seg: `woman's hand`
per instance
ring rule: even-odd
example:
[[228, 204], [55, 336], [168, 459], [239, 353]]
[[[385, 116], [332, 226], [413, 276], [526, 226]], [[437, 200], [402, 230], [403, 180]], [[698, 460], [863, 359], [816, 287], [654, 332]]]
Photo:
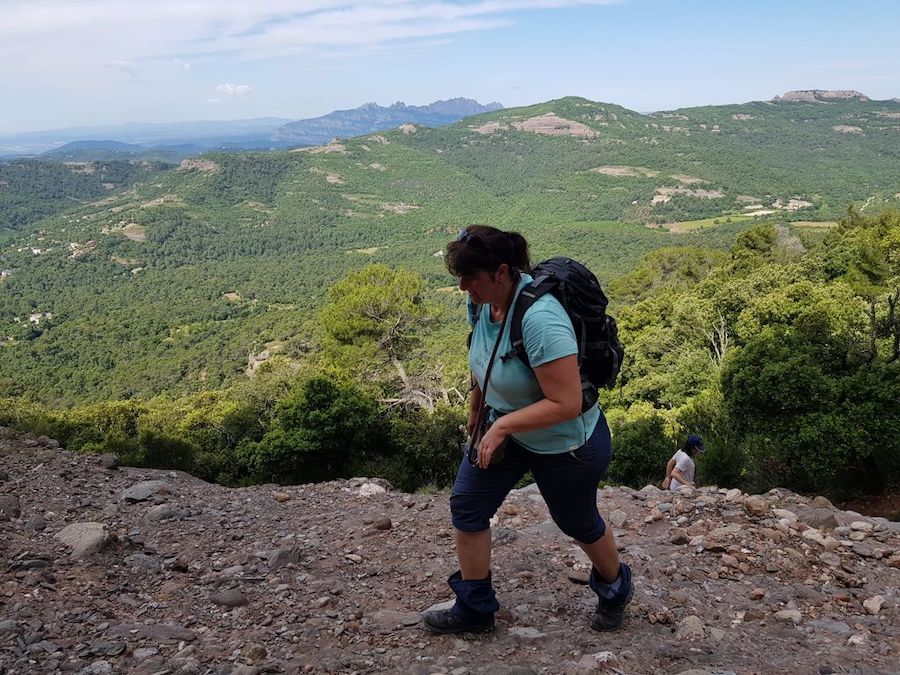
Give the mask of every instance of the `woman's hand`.
[[502, 421], [498, 420], [488, 428], [478, 445], [478, 464], [480, 468], [487, 469], [490, 465], [498, 448], [506, 439], [510, 435], [502, 427]]
[[662, 489], [666, 490], [670, 488], [671, 482], [671, 478], [667, 477], [662, 482]]

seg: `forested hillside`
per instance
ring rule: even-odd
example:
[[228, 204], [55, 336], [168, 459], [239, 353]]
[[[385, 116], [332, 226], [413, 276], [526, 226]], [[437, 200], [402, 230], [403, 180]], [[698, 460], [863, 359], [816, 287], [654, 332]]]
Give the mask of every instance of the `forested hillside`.
[[[478, 221], [521, 230], [533, 241], [537, 254], [570, 253], [587, 260], [606, 281], [631, 269], [647, 250], [683, 243], [722, 247], [755, 219], [805, 220], [838, 217], [854, 201], [870, 209], [893, 200], [900, 181], [900, 134], [894, 128], [900, 105], [891, 102], [759, 103], [642, 115], [612, 105], [571, 98], [527, 108], [496, 111], [441, 129], [410, 128], [297, 152], [210, 155], [162, 173], [160, 166], [128, 163], [61, 165], [20, 161], [2, 165], [0, 196], [5, 230], [23, 233], [3, 251], [6, 275], [0, 296], [0, 331], [8, 357], [0, 368], [0, 393], [30, 395], [49, 402], [72, 402], [214, 388], [240, 376], [250, 356], [270, 347], [296, 355], [294, 346], [312, 339], [301, 327], [308, 310], [321, 304], [323, 290], [351, 269], [378, 261], [423, 273], [432, 292], [450, 283], [437, 253], [462, 224]], [[665, 221], [678, 235], [641, 226]], [[862, 131], [847, 134], [833, 128], [851, 122]]]
[[[859, 101], [757, 103], [641, 115], [613, 105], [571, 98], [486, 114], [440, 129], [410, 127], [303, 150], [256, 154], [211, 154], [169, 170], [145, 164], [75, 165], [21, 162], [0, 165], [0, 205], [6, 234], [0, 288], [0, 395], [14, 398], [7, 415], [54, 428], [77, 447], [119, 448], [142, 463], [177, 464], [225, 482], [281, 476], [304, 481], [361, 469], [359, 461], [402, 472], [399, 483], [445, 481], [446, 462], [432, 455], [453, 451], [464, 377], [462, 298], [443, 266], [441, 250], [462, 225], [476, 221], [521, 231], [532, 243], [535, 258], [564, 253], [588, 262], [610, 291], [630, 354], [621, 385], [605, 403], [620, 442], [640, 452], [619, 451], [617, 480], [642, 481], [685, 428], [702, 429], [721, 450], [706, 464], [724, 480], [840, 486], [835, 469], [851, 466], [883, 481], [894, 480], [869, 442], [898, 429], [896, 417], [871, 414], [896, 398], [896, 212], [869, 218], [896, 202], [900, 186], [900, 103]], [[351, 413], [366, 436], [342, 426], [323, 430], [308, 417], [316, 407]], [[791, 363], [772, 375], [770, 387], [798, 386], [780, 398], [756, 388], [760, 359], [774, 363], [783, 357]], [[812, 448], [834, 437], [842, 440], [826, 471], [811, 472]], [[319, 450], [331, 446], [334, 465], [303, 464], [296, 449]], [[389, 319], [403, 327], [401, 340], [381, 332]], [[87, 405], [61, 415], [40, 408]], [[834, 227], [852, 204], [859, 214]], [[865, 434], [840, 434], [865, 422]], [[361, 448], [351, 459], [340, 454], [349, 446]], [[882, 441], [877, 452], [897, 452]]]
[[148, 179], [164, 168], [164, 165], [145, 162], [137, 163], [122, 161], [79, 163], [73, 164], [51, 163], [23, 160], [0, 162], [0, 243], [14, 241], [14, 234], [27, 231], [30, 225], [50, 216], [71, 210], [75, 204], [81, 204], [104, 197], [130, 187], [136, 182]]
[[[900, 210], [867, 219], [851, 213], [814, 251], [805, 252], [787, 229], [763, 223], [740, 234], [729, 251], [690, 247], [660, 248], [610, 285], [610, 293], [625, 299], [616, 311], [628, 357], [617, 388], [602, 392], [601, 403], [614, 433], [614, 455], [609, 480], [638, 486], [654, 479], [687, 431], [702, 433], [710, 449], [700, 462], [701, 479], [757, 491], [781, 485], [843, 497], [897, 487], [900, 445]], [[457, 464], [466, 377], [461, 308], [449, 317], [418, 274], [374, 264], [351, 273], [331, 288], [309, 331], [315, 342], [294, 345], [293, 364], [277, 358], [259, 367], [254, 378], [241, 378], [227, 388], [175, 399], [167, 396], [95, 404], [54, 412], [20, 398], [5, 400], [0, 421], [50, 433], [75, 449], [116, 452], [133, 464], [183, 468], [206, 478], [232, 484], [260, 481], [303, 482], [357, 474], [382, 475], [405, 489], [451, 481]]]

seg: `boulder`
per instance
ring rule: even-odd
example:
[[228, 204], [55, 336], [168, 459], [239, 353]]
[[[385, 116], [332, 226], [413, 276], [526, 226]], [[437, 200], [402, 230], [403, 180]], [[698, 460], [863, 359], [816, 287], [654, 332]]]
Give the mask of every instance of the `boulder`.
[[283, 548], [273, 551], [268, 557], [268, 565], [271, 570], [276, 570], [291, 564], [296, 564], [300, 561], [301, 550], [297, 547]]
[[153, 521], [159, 521], [173, 518], [178, 515], [176, 508], [170, 504], [164, 503], [153, 507], [147, 512], [146, 519]]
[[158, 494], [174, 494], [174, 487], [168, 482], [161, 480], [153, 480], [151, 481], [142, 481], [134, 485], [122, 492], [120, 499], [124, 501], [133, 502], [144, 501]]
[[622, 528], [627, 521], [628, 517], [626, 513], [622, 510], [616, 509], [609, 514], [609, 520], [612, 525], [617, 528]]
[[55, 537], [72, 548], [72, 557], [77, 558], [88, 556], [101, 550], [110, 542], [111, 538], [105, 524], [97, 522], [81, 522], [71, 524], [56, 534]]
[[669, 531], [669, 539], [670, 543], [678, 545], [682, 544], [686, 544], [690, 542], [690, 537], [685, 530], [679, 528], [675, 528]]
[[745, 509], [749, 514], [757, 516], [765, 515], [769, 511], [769, 507], [764, 498], [757, 496], [748, 496], [743, 503]]
[[703, 621], [697, 616], [691, 615], [680, 621], [675, 632], [675, 636], [677, 640], [691, 641], [702, 640], [705, 636], [705, 631]]
[[113, 454], [103, 454], [99, 456], [98, 461], [101, 467], [108, 470], [116, 470], [119, 465], [119, 461], [117, 456]]
[[864, 601], [863, 604], [864, 609], [870, 614], [875, 615], [879, 613], [885, 602], [885, 598], [879, 594]]
[[781, 610], [775, 613], [775, 617], [778, 621], [796, 624], [800, 622], [802, 618], [802, 612], [798, 609], [784, 609], [786, 610]]
[[366, 497], [385, 494], [388, 491], [383, 487], [375, 483], [364, 483], [359, 489], [359, 496]]
[[30, 519], [26, 525], [26, 529], [33, 532], [38, 532], [42, 531], [46, 528], [47, 524], [46, 519], [40, 514], [36, 514]]
[[793, 512], [789, 510], [785, 509], [775, 508], [772, 512], [776, 518], [785, 520], [789, 522], [796, 522], [798, 519], [797, 515]]
[[414, 612], [405, 612], [387, 609], [382, 609], [375, 612], [372, 616], [372, 620], [381, 627], [391, 629], [400, 626], [413, 626], [419, 623], [421, 619], [421, 614]]
[[226, 589], [215, 593], [210, 596], [210, 600], [217, 605], [228, 607], [236, 607], [248, 604], [248, 599], [242, 592], [236, 589]]
[[11, 520], [20, 516], [21, 512], [21, 508], [19, 498], [15, 495], [5, 494], [7, 495], [0, 495], [0, 522]]
[[793, 510], [799, 521], [804, 523], [813, 528], [820, 529], [834, 529], [840, 525], [834, 510], [823, 508], [796, 506]]
[[388, 517], [382, 517], [374, 522], [372, 526], [374, 530], [386, 531], [392, 529], [393, 525], [392, 520]]

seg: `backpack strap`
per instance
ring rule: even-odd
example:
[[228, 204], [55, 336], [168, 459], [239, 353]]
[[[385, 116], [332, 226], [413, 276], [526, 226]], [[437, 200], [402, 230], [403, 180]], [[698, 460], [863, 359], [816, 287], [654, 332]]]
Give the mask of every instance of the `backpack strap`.
[[550, 275], [542, 275], [537, 277], [527, 286], [522, 289], [515, 302], [510, 323], [510, 337], [511, 349], [500, 357], [503, 363], [513, 358], [519, 358], [527, 367], [532, 368], [524, 345], [522, 324], [525, 314], [538, 299], [552, 290], [553, 283], [544, 283], [551, 279]]
[[[522, 289], [515, 303], [510, 323], [510, 337], [511, 349], [500, 357], [503, 363], [513, 358], [519, 358], [528, 368], [533, 370], [524, 344], [523, 329], [524, 315], [539, 298], [549, 293], [553, 293], [565, 308], [566, 306], [565, 285], [557, 282], [557, 276], [551, 273], [545, 273], [536, 277], [532, 283]], [[586, 341], [586, 327], [584, 321], [573, 316], [567, 311], [574, 330], [578, 349], [577, 358], [580, 376], [582, 393], [582, 413], [596, 403], [596, 389], [581, 369]]]

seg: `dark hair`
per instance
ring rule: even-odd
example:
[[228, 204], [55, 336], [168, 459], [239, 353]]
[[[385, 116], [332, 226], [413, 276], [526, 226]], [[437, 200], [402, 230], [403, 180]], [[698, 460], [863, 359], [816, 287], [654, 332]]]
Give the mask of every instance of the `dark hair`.
[[470, 276], [482, 271], [493, 273], [503, 264], [507, 264], [513, 273], [530, 271], [530, 261], [527, 240], [517, 232], [508, 232], [486, 225], [470, 225], [460, 232], [459, 238], [448, 245], [444, 259], [448, 270], [456, 277]]

